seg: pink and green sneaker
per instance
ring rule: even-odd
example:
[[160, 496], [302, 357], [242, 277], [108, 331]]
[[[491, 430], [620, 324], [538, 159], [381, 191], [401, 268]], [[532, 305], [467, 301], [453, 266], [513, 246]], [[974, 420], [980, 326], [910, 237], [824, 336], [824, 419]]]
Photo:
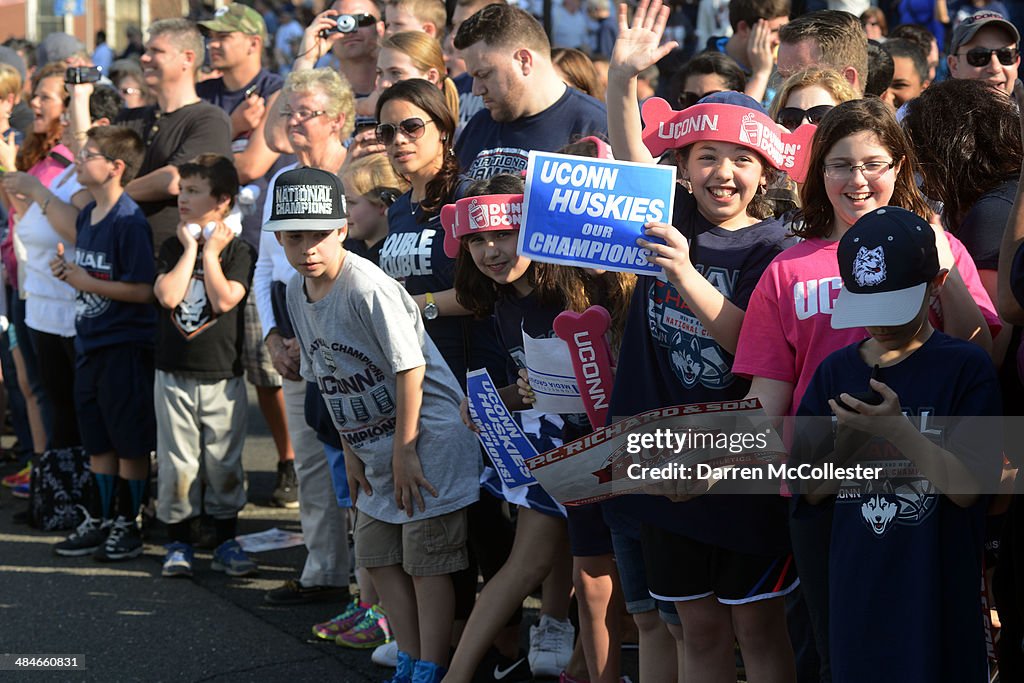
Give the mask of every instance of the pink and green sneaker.
[[334, 640], [341, 634], [350, 630], [360, 622], [371, 606], [361, 602], [354, 597], [344, 611], [326, 622], [315, 624], [312, 628], [313, 633], [318, 638], [326, 640]]
[[358, 649], [372, 649], [388, 642], [392, 639], [385, 612], [379, 605], [374, 605], [367, 610], [360, 621], [347, 631], [338, 635], [335, 640], [336, 644], [346, 647]]

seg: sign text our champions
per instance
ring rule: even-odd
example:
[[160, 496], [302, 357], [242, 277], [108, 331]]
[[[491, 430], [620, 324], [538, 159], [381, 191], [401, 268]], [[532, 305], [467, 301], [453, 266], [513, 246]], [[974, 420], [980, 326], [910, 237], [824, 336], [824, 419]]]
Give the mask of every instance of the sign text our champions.
[[[618, 194], [616, 188], [622, 168], [550, 159], [543, 159], [537, 178], [545, 184], [554, 185], [546, 208], [553, 221], [559, 214], [592, 218], [598, 221], [644, 223], [652, 221], [664, 221], [668, 213], [664, 199]], [[594, 259], [626, 265], [645, 265], [647, 252], [639, 247], [612, 243], [604, 240], [614, 233], [613, 226], [595, 222], [582, 225], [582, 238], [543, 232], [532, 232], [528, 246], [530, 251], [571, 258]]]

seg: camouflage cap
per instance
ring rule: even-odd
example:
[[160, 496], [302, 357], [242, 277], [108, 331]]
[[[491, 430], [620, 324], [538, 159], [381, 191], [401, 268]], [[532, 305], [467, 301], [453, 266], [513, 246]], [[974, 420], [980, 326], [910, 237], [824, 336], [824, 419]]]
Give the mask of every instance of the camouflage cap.
[[257, 35], [266, 43], [266, 26], [263, 18], [257, 10], [240, 3], [233, 3], [217, 10], [213, 18], [209, 20], [198, 22], [199, 26], [210, 31], [227, 33], [232, 32], [239, 32], [249, 35]]

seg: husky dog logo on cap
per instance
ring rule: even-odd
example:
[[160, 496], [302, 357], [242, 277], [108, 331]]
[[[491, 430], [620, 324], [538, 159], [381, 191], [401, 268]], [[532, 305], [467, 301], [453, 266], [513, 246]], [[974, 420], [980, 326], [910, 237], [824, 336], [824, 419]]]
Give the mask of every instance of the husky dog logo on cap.
[[886, 268], [884, 252], [881, 246], [869, 250], [862, 246], [856, 255], [853, 265], [853, 273], [857, 283], [862, 287], [878, 285], [886, 279]]

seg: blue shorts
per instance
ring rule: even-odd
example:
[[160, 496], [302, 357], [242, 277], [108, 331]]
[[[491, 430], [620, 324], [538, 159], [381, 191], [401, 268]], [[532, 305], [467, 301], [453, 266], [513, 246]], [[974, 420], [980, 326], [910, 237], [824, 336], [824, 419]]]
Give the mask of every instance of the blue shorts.
[[600, 504], [588, 504], [579, 506], [570, 506], [566, 508], [568, 516], [568, 532], [572, 557], [589, 557], [613, 554], [613, 549], [610, 530], [604, 519]]
[[113, 452], [121, 459], [134, 459], [147, 457], [156, 449], [156, 425], [154, 407], [154, 361], [152, 349], [132, 343], [100, 348], [78, 356], [75, 374], [75, 402], [80, 432], [84, 448], [90, 456]]
[[673, 603], [654, 599], [648, 589], [643, 549], [640, 538], [641, 523], [629, 516], [610, 512], [606, 510], [607, 520], [610, 527], [616, 562], [628, 614], [639, 614], [657, 609], [663, 621], [677, 626], [681, 623]]
[[321, 441], [330, 469], [332, 481], [338, 507], [349, 508], [353, 507], [347, 479], [347, 474], [344, 457], [344, 453], [342, 449], [338, 449], [328, 443]]

